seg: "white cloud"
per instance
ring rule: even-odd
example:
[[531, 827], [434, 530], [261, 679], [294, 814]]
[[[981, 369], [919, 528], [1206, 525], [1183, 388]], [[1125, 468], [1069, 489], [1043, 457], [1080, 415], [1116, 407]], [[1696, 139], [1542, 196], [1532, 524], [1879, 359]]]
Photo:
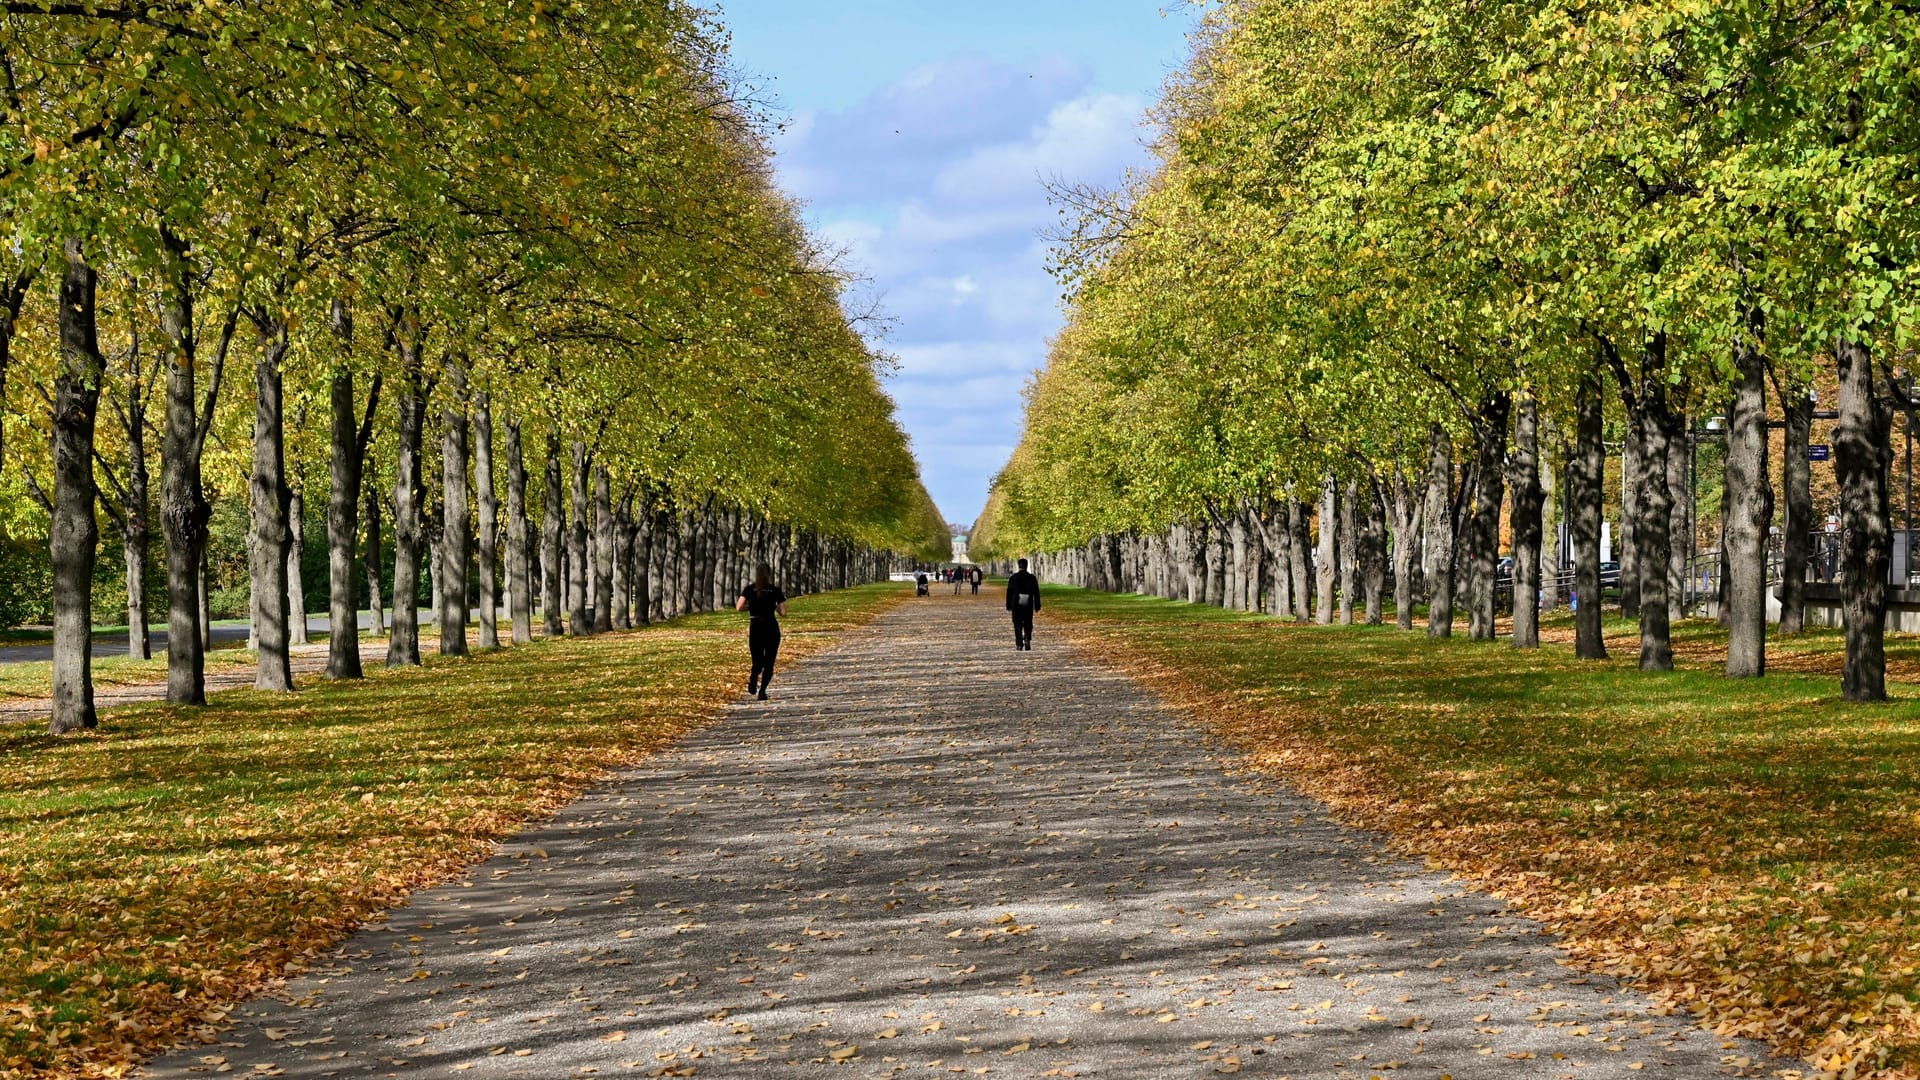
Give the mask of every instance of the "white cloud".
[[1060, 324], [1057, 284], [1044, 272], [1046, 248], [1038, 233], [1054, 221], [1043, 179], [1116, 185], [1128, 167], [1147, 163], [1139, 141], [1142, 99], [1090, 91], [1082, 68], [1058, 59], [1023, 65], [957, 56], [919, 70], [847, 111], [797, 116], [776, 141], [782, 183], [811, 203], [810, 212], [829, 241], [845, 248], [897, 322], [885, 346], [900, 359], [900, 372], [889, 381], [930, 489], [943, 511], [959, 520], [978, 512], [989, 482], [1020, 435], [1022, 389]]
[[1044, 124], [1023, 140], [979, 147], [965, 158], [942, 169], [934, 183], [934, 192], [945, 200], [960, 204], [1001, 201], [1031, 202], [1031, 196], [1044, 180], [1056, 176], [1076, 178], [1117, 176], [1140, 159], [1140, 119], [1145, 103], [1130, 96], [1099, 94], [1076, 98], [1053, 107]]

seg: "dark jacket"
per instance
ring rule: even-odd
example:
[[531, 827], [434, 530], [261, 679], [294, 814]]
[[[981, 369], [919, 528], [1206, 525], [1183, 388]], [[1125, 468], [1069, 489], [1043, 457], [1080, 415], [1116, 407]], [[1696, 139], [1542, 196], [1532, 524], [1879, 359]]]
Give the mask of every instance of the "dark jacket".
[[1027, 608], [1037, 612], [1041, 607], [1039, 584], [1036, 576], [1030, 572], [1017, 571], [1009, 577], [1006, 594], [1006, 610], [1013, 611], [1020, 607], [1019, 598], [1024, 595], [1030, 598]]

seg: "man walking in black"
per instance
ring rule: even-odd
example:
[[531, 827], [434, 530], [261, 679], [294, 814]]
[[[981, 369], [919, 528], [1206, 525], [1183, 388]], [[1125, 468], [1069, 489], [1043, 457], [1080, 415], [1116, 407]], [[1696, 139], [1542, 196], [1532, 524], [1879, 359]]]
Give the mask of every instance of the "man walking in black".
[[1012, 617], [1017, 649], [1031, 651], [1034, 614], [1042, 607], [1037, 577], [1028, 571], [1028, 562], [1025, 558], [1018, 560], [1018, 570], [1009, 577], [1006, 594], [1006, 606]]

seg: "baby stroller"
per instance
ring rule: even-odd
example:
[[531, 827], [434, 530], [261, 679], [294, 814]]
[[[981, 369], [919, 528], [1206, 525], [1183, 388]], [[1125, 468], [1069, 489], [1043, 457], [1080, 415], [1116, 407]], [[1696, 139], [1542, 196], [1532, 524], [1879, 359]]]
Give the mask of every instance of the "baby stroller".
[[923, 572], [916, 575], [916, 596], [921, 597], [925, 597], [930, 595], [929, 583], [927, 575]]

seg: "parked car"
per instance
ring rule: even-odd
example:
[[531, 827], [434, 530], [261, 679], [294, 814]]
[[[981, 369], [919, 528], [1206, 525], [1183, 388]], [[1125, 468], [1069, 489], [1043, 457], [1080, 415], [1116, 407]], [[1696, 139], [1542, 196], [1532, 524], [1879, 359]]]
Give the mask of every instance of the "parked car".
[[1610, 560], [1600, 563], [1600, 580], [1603, 591], [1609, 589], [1618, 589], [1620, 582], [1620, 563]]

